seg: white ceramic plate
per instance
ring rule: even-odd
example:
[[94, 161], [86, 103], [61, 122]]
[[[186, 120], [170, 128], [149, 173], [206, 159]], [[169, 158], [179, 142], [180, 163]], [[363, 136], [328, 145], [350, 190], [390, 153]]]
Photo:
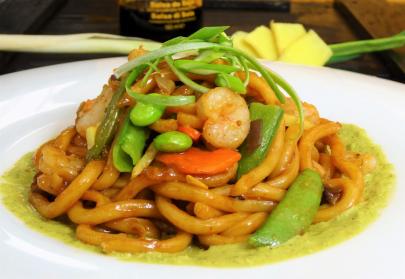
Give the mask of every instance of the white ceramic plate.
[[[405, 85], [358, 74], [324, 68], [315, 68], [277, 64], [270, 64], [274, 70], [286, 78], [295, 88], [302, 99], [314, 104], [318, 107], [322, 116], [343, 122], [356, 124], [366, 129], [374, 140], [382, 146], [391, 162], [395, 165], [397, 174], [397, 187], [389, 206], [378, 220], [359, 235], [341, 244], [314, 254], [270, 265], [243, 269], [221, 269], [180, 266], [151, 265], [122, 261], [71, 247], [33, 231], [0, 205], [0, 278], [123, 278], [127, 276], [134, 278], [157, 278], [246, 278], [254, 276], [256, 278], [340, 278], [405, 278], [405, 202], [405, 154], [404, 150], [405, 130]], [[72, 124], [77, 106], [82, 100], [96, 96], [114, 68], [125, 61], [121, 58], [115, 58], [64, 64], [0, 76], [0, 173], [11, 166], [22, 155], [35, 149], [38, 145], [56, 134], [66, 126]]]

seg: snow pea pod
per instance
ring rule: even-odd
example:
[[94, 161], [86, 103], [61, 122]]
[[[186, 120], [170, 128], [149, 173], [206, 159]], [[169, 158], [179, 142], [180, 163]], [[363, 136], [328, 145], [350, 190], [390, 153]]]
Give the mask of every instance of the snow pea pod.
[[131, 172], [133, 167], [138, 161], [142, 155], [143, 151], [145, 147], [145, 143], [149, 135], [149, 130], [146, 128], [135, 126], [131, 124], [129, 117], [128, 116], [125, 120], [117, 138], [113, 146], [113, 163], [116, 169], [121, 172]]
[[240, 148], [240, 152], [242, 156], [238, 166], [237, 177], [239, 179], [243, 175], [251, 170], [261, 163], [261, 162], [265, 157], [276, 133], [283, 116], [283, 111], [280, 107], [253, 102], [249, 106], [251, 125], [250, 133]]
[[249, 239], [250, 244], [257, 247], [262, 246], [269, 246], [273, 248], [278, 246], [284, 243], [290, 239], [306, 230], [312, 222], [315, 215], [320, 205], [323, 189], [322, 181], [320, 175], [316, 172], [310, 169], [305, 169], [296, 179], [291, 186], [283, 199], [272, 212], [262, 227], [253, 234]]

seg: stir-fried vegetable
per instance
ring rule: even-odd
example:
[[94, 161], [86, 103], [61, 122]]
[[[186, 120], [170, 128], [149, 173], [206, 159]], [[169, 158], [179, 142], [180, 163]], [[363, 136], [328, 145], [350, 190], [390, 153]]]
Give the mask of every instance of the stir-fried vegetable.
[[[285, 98], [280, 88], [290, 95], [298, 108], [301, 124], [303, 117], [303, 113], [301, 103], [291, 86], [280, 77], [265, 68], [252, 57], [232, 47], [230, 38], [223, 32], [227, 26], [204, 28], [189, 36], [175, 38], [163, 44], [161, 48], [134, 59], [116, 69], [115, 74], [117, 78], [130, 71], [124, 86], [129, 96], [135, 99], [137, 103], [130, 113], [131, 122], [138, 126], [147, 126], [158, 120], [163, 114], [165, 107], [187, 105], [195, 102], [195, 96], [173, 96], [156, 93], [142, 94], [134, 90], [132, 86], [142, 72], [144, 73], [143, 82], [147, 80], [153, 71], [157, 72], [157, 65], [164, 60], [170, 68], [177, 76], [181, 82], [197, 92], [206, 93], [210, 89], [190, 79], [187, 74], [216, 75], [215, 82], [217, 86], [226, 87], [237, 93], [246, 93], [246, 88], [249, 82], [249, 71], [259, 72], [273, 90], [280, 102], [284, 102]], [[116, 129], [116, 123], [107, 112], [107, 114], [104, 120], [110, 124], [110, 129]], [[100, 146], [104, 146], [111, 138], [97, 145], [97, 135], [95, 147], [100, 155]], [[246, 73], [244, 81], [234, 74], [242, 71]], [[228, 60], [228, 64], [213, 63], [216, 59]], [[181, 57], [181, 54], [188, 59], [173, 59], [174, 55]], [[180, 149], [168, 148], [172, 151], [186, 150], [183, 145]], [[88, 158], [93, 158], [94, 151], [90, 150]], [[159, 144], [155, 148], [169, 150]], [[103, 122], [98, 130], [103, 131]], [[115, 94], [113, 100], [120, 97]], [[192, 139], [198, 139], [198, 135]], [[114, 111], [118, 113], [118, 108]]]
[[152, 124], [161, 118], [165, 110], [165, 107], [160, 105], [156, 105], [139, 102], [138, 102], [132, 110], [131, 109], [130, 115], [130, 119], [133, 124], [137, 126], [147, 126]]
[[171, 131], [169, 132], [163, 133], [156, 137], [155, 136], [154, 142], [155, 148], [160, 151], [165, 152], [182, 152], [190, 148], [191, 147], [193, 142], [191, 138], [186, 134], [181, 132], [175, 131]]
[[250, 133], [240, 149], [242, 157], [238, 167], [237, 177], [239, 178], [246, 173], [260, 164], [265, 157], [280, 124], [280, 122], [283, 116], [283, 110], [277, 106], [272, 106], [254, 102], [250, 104], [249, 109], [250, 113], [251, 125]]
[[285, 196], [266, 221], [264, 225], [249, 238], [249, 243], [255, 246], [265, 246], [276, 247], [302, 232], [311, 224], [316, 213], [320, 205], [323, 189], [322, 181], [320, 175], [316, 172], [307, 168], [299, 175], [290, 187]]
[[238, 152], [230, 149], [217, 149], [213, 151], [206, 151], [193, 147], [182, 153], [161, 154], [156, 157], [156, 160], [173, 167], [179, 171], [186, 174], [194, 174], [211, 175], [224, 172], [240, 160], [241, 156]]
[[[121, 66], [114, 71], [117, 78], [125, 73], [139, 67], [151, 67], [159, 60], [164, 59], [171, 69], [183, 83], [198, 92], [205, 93], [209, 91], [209, 88], [199, 84], [188, 77], [186, 73], [211, 74], [217, 74], [216, 84], [222, 86], [227, 87], [237, 92], [242, 93], [246, 92], [246, 87], [249, 81], [249, 75], [245, 75], [246, 79], [243, 82], [238, 78], [231, 74], [237, 70], [247, 73], [251, 70], [259, 72], [270, 86], [273, 90], [280, 102], [284, 103], [285, 98], [279, 86], [293, 99], [299, 111], [300, 123], [303, 124], [303, 113], [301, 103], [297, 95], [289, 84], [280, 77], [267, 69], [258, 62], [253, 57], [232, 47], [232, 40], [222, 32], [228, 27], [220, 26], [222, 27], [206, 27], [187, 37], [177, 37], [163, 44], [161, 48], [137, 58]], [[143, 95], [132, 91], [131, 86], [134, 80], [131, 73], [126, 86], [127, 90], [132, 97], [141, 102], [165, 105], [177, 103], [177, 105], [193, 102], [190, 98], [178, 100], [189, 96], [162, 96], [154, 94]], [[188, 53], [191, 51], [196, 52], [197, 56], [193, 59], [189, 60], [173, 60], [172, 55], [183, 53]], [[211, 62], [220, 58], [231, 61], [231, 65], [225, 65], [211, 64]]]
[[105, 116], [100, 124], [97, 129], [95, 140], [93, 147], [87, 152], [86, 156], [86, 160], [89, 161], [99, 158], [106, 145], [112, 141], [114, 134], [117, 128], [117, 124], [120, 113], [120, 110], [117, 105], [119, 101], [125, 92], [125, 88], [124, 81], [121, 81], [120, 85], [114, 94], [107, 108]]
[[142, 127], [138, 127], [131, 124], [128, 116], [124, 122], [122, 126], [118, 136], [114, 143], [113, 148], [113, 161], [115, 168], [121, 172], [131, 172], [133, 167], [138, 161], [141, 157], [145, 146], [145, 143], [149, 135], [148, 129]]

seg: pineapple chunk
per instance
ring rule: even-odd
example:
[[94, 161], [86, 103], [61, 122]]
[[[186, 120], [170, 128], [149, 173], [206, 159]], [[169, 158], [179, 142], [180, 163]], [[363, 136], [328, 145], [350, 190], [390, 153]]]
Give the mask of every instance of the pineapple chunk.
[[244, 39], [248, 34], [247, 32], [241, 31], [236, 31], [232, 36], [233, 45], [235, 48], [240, 50], [254, 57], [258, 58], [259, 56], [253, 48], [244, 41]]
[[329, 59], [332, 55], [332, 51], [328, 45], [319, 37], [317, 33], [312, 30], [311, 29], [308, 33], [299, 39], [294, 43], [285, 49], [284, 53], [279, 57], [279, 61], [294, 63], [298, 64], [318, 66], [323, 66]]
[[256, 28], [245, 37], [244, 41], [255, 50], [258, 54], [260, 58], [264, 58], [270, 60], [276, 60], [278, 56], [272, 32], [268, 27], [262, 25]]
[[305, 35], [306, 33], [304, 26], [302, 24], [294, 23], [276, 23], [272, 21], [271, 20], [270, 26], [273, 33], [277, 48], [279, 54], [281, 55], [286, 48], [291, 44], [301, 37]]

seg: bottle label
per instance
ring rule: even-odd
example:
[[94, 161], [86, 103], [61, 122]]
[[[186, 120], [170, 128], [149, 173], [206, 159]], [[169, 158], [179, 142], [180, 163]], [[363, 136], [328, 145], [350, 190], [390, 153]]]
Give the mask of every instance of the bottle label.
[[146, 11], [149, 13], [149, 22], [152, 24], [163, 25], [164, 29], [168, 31], [173, 30], [184, 29], [187, 22], [192, 22], [196, 20], [196, 9], [202, 7], [202, 0], [177, 0], [173, 1], [149, 1]]

